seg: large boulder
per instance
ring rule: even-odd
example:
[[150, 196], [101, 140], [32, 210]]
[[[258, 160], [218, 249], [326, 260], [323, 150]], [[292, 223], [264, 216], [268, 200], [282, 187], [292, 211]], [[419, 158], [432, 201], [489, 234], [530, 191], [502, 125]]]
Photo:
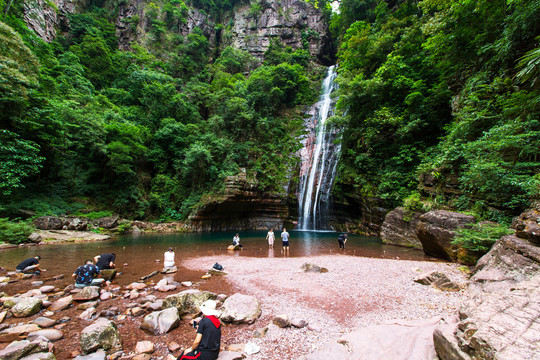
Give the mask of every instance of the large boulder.
[[180, 319], [178, 309], [175, 307], [171, 307], [164, 310], [160, 311], [153, 312], [145, 317], [143, 321], [140, 326], [140, 328], [152, 334], [163, 334], [167, 333], [177, 327], [179, 323]]
[[118, 220], [119, 220], [118, 216], [109, 216], [111, 217], [106, 217], [100, 218], [95, 220], [95, 225], [100, 228], [109, 229], [116, 227], [118, 224]]
[[42, 230], [61, 230], [63, 227], [63, 220], [59, 218], [51, 216], [43, 216], [35, 219], [34, 222], [35, 227]]
[[221, 319], [226, 322], [239, 323], [252, 323], [260, 316], [262, 312], [260, 303], [256, 297], [238, 293], [231, 296], [225, 300], [222, 306], [222, 310]]
[[16, 305], [11, 308], [11, 311], [14, 317], [25, 317], [33, 315], [40, 311], [43, 303], [41, 299], [34, 297], [27, 297], [21, 299]]
[[87, 286], [81, 289], [81, 291], [74, 295], [73, 300], [78, 301], [88, 301], [97, 299], [100, 295], [100, 287], [96, 286]]
[[121, 340], [119, 332], [115, 323], [112, 321], [105, 318], [98, 318], [93, 324], [83, 329], [81, 333], [80, 340], [81, 349], [85, 353], [91, 353], [101, 348], [110, 353], [121, 350]]
[[436, 356], [433, 341], [433, 333], [435, 329], [441, 322], [440, 317], [427, 320], [411, 321], [395, 321], [383, 325], [369, 326], [347, 334], [335, 342], [324, 345], [318, 350], [311, 354], [299, 358], [299, 360], [319, 360], [336, 359], [351, 360], [355, 359], [370, 360], [390, 359], [395, 360], [433, 360]]
[[198, 314], [200, 311], [199, 307], [207, 300], [212, 299], [212, 300], [216, 299], [217, 295], [211, 292], [192, 289], [186, 290], [170, 296], [166, 297], [163, 302], [163, 308], [176, 307], [178, 310], [180, 317], [188, 314]]
[[425, 285], [430, 285], [437, 289], [444, 291], [457, 291], [461, 290], [461, 286], [449, 279], [447, 275], [439, 271], [434, 271], [422, 274], [413, 280], [416, 282]]
[[387, 214], [381, 228], [380, 237], [383, 243], [421, 249], [422, 248], [422, 244], [418, 238], [416, 231], [417, 225], [420, 220], [420, 218], [423, 213], [415, 211], [407, 211], [402, 207], [398, 207]]
[[[459, 344], [458, 350], [466, 353], [475, 359], [523, 360], [528, 359], [536, 359], [540, 353], [540, 290], [540, 247], [526, 240], [510, 235], [499, 240], [486, 255], [479, 260], [469, 287], [469, 297], [464, 303], [459, 312], [460, 320], [455, 331], [437, 332], [436, 336], [441, 344]], [[440, 359], [454, 359], [455, 346], [438, 346], [438, 354]]]
[[435, 210], [420, 216], [420, 220], [417, 225], [416, 233], [422, 245], [425, 254], [453, 261], [457, 260], [459, 246], [451, 244], [456, 234], [456, 230], [463, 228], [475, 222], [475, 217], [470, 215], [442, 210]]
[[67, 230], [70, 230], [83, 231], [87, 230], [88, 224], [88, 220], [84, 219], [76, 218], [66, 218], [64, 221], [64, 225]]
[[43, 338], [39, 338], [32, 341], [26, 340], [16, 341], [11, 343], [4, 349], [0, 351], [0, 359], [5, 360], [18, 360], [35, 353], [49, 352], [49, 342]]

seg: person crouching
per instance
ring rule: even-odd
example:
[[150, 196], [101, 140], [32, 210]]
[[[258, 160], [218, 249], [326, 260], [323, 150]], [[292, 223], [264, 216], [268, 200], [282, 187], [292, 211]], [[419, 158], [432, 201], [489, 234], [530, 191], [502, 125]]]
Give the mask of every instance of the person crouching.
[[216, 309], [216, 302], [213, 300], [207, 300], [199, 307], [204, 316], [198, 323], [192, 319], [192, 324], [197, 330], [197, 334], [191, 347], [183, 351], [178, 360], [188, 360], [192, 359], [205, 360], [216, 360], [219, 355], [221, 339], [221, 324], [219, 318], [218, 320], [219, 313]]
[[88, 286], [99, 286], [103, 283], [104, 279], [100, 278], [94, 278], [99, 275], [100, 271], [98, 267], [93, 264], [92, 260], [86, 260], [84, 265], [78, 267], [76, 271], [71, 276], [76, 280], [75, 287], [82, 288]]

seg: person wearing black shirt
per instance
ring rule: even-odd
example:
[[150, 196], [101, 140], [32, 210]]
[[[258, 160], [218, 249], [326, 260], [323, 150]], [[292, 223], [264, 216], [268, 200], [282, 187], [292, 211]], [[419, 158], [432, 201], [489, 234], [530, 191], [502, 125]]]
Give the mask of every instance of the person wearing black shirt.
[[345, 250], [345, 245], [347, 241], [347, 234], [345, 233], [343, 233], [338, 236], [338, 240], [340, 248], [341, 249]]
[[81, 288], [87, 286], [99, 286], [105, 280], [100, 278], [95, 278], [95, 276], [99, 276], [99, 268], [90, 260], [86, 260], [84, 265], [78, 267], [76, 271], [71, 275], [76, 281], [75, 287]]
[[178, 360], [189, 360], [193, 359], [202, 360], [216, 360], [219, 355], [221, 339], [221, 335], [220, 320], [218, 319], [219, 313], [216, 309], [216, 302], [213, 300], [207, 300], [199, 307], [204, 316], [198, 324], [194, 322], [193, 323], [197, 328], [197, 334], [192, 346], [184, 351]]
[[38, 255], [34, 256], [36, 257], [29, 258], [25, 260], [18, 264], [16, 268], [16, 272], [24, 272], [22, 273], [30, 272], [34, 272], [37, 274], [41, 273], [40, 272], [39, 265], [39, 260], [42, 258]]
[[102, 254], [95, 257], [94, 258], [96, 265], [99, 269], [99, 270], [110, 269], [114, 269], [115, 267], [115, 256], [117, 256], [113, 253], [108, 253], [106, 254]]

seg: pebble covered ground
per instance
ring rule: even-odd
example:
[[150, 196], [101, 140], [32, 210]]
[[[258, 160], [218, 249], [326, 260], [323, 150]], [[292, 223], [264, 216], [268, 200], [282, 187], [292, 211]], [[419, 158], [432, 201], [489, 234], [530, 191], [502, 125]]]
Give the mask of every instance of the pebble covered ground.
[[[436, 270], [446, 273], [450, 279], [465, 285], [468, 277], [458, 270], [458, 265], [442, 262], [429, 262], [368, 258], [343, 255], [325, 255], [306, 258], [260, 258], [217, 256], [195, 258], [182, 262], [182, 266], [195, 270], [205, 270], [211, 267], [216, 261], [223, 265], [227, 274], [225, 278], [239, 292], [257, 297], [261, 303], [262, 315], [254, 324], [247, 326], [232, 326], [224, 328], [224, 345], [254, 342], [262, 348], [259, 353], [248, 357], [253, 360], [294, 359], [311, 352], [326, 343], [339, 339], [342, 334], [367, 326], [379, 324], [396, 319], [422, 319], [455, 314], [465, 296], [464, 292], [443, 292], [413, 281], [420, 273]], [[309, 322], [309, 327], [298, 329], [293, 327], [281, 329], [271, 323], [274, 315], [286, 314], [291, 318], [300, 318]], [[301, 265], [307, 262], [327, 268], [328, 273], [305, 273], [299, 271]], [[253, 338], [253, 330], [265, 327], [269, 328], [265, 338]]]

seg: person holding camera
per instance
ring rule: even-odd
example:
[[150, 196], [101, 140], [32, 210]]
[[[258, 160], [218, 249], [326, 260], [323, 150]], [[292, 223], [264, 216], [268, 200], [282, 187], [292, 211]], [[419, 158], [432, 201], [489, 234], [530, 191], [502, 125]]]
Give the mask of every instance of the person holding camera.
[[219, 355], [221, 339], [221, 335], [220, 320], [218, 319], [219, 313], [216, 309], [216, 302], [213, 300], [207, 300], [199, 307], [204, 316], [199, 322], [193, 321], [191, 322], [193, 326], [197, 331], [197, 334], [191, 347], [184, 350], [178, 360], [189, 360], [193, 359], [204, 360], [216, 360]]

